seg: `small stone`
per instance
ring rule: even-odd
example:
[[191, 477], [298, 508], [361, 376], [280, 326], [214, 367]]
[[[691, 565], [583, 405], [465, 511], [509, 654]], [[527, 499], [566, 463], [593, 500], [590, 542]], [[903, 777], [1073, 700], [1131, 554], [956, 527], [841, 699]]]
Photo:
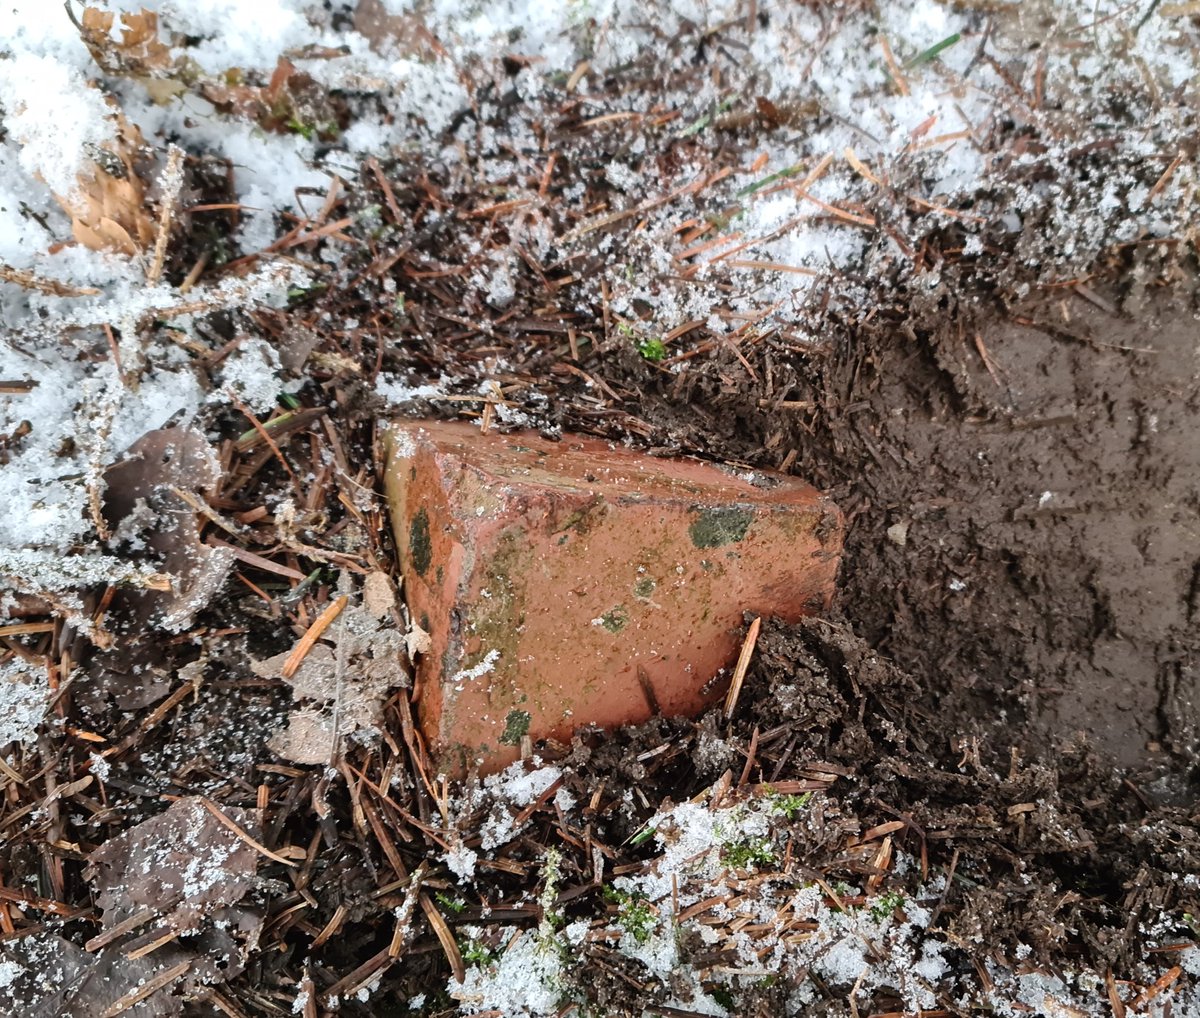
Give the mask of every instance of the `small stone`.
[[886, 532], [887, 538], [900, 547], [905, 547], [907, 543], [907, 539], [910, 525], [908, 521], [902, 521], [892, 525], [887, 528]]
[[385, 429], [388, 495], [411, 621], [430, 637], [417, 662], [414, 698], [423, 735], [438, 769], [455, 776], [474, 766], [491, 773], [518, 758], [524, 738], [565, 742], [586, 724], [610, 729], [661, 714], [693, 716], [723, 696], [727, 670], [739, 654], [746, 612], [792, 621], [826, 609], [832, 597], [842, 544], [843, 518], [832, 502], [796, 478], [763, 472], [745, 476], [696, 460], [652, 458], [597, 439], [573, 436], [552, 443], [531, 432], [486, 435], [466, 423], [404, 422]]

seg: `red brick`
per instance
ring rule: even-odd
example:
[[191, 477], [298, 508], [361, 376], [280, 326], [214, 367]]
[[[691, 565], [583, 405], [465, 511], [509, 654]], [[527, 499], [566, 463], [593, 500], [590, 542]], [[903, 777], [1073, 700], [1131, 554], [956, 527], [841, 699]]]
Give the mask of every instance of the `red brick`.
[[520, 735], [566, 741], [582, 725], [616, 726], [643, 721], [653, 714], [652, 700], [666, 715], [694, 715], [722, 695], [741, 640], [744, 611], [790, 620], [828, 608], [842, 544], [842, 517], [833, 503], [796, 478], [766, 473], [742, 474], [693, 460], [652, 458], [596, 439], [566, 436], [556, 444], [533, 433], [487, 434], [465, 423], [406, 422], [387, 428], [388, 493], [402, 565], [405, 596], [415, 621], [432, 635], [432, 648], [418, 661], [416, 699], [422, 732], [440, 769], [458, 775], [473, 763], [489, 773], [520, 757]]

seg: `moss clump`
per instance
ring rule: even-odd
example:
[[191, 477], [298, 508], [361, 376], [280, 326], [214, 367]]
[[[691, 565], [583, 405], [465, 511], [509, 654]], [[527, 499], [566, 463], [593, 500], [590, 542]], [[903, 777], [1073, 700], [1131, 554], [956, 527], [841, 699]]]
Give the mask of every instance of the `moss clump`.
[[432, 549], [428, 514], [425, 508], [421, 508], [412, 518], [409, 531], [409, 555], [413, 565], [419, 575], [424, 576], [432, 562]]
[[623, 605], [617, 605], [599, 617], [599, 623], [609, 632], [616, 635], [625, 629], [629, 621], [629, 614]]
[[645, 576], [634, 583], [633, 592], [636, 597], [643, 599], [648, 599], [654, 592], [657, 585], [655, 580]]
[[504, 745], [513, 746], [519, 745], [523, 737], [528, 733], [531, 722], [531, 713], [521, 710], [510, 710], [506, 717], [506, 724], [504, 732], [499, 736], [499, 742]]
[[649, 902], [644, 892], [636, 889], [632, 891], [606, 886], [603, 891], [604, 897], [618, 908], [618, 923], [623, 930], [632, 936], [637, 944], [646, 944], [658, 923], [658, 915]]
[[751, 510], [734, 507], [701, 509], [689, 528], [689, 532], [693, 545], [698, 548], [715, 548], [729, 543], [741, 541], [745, 537], [753, 518]]
[[721, 858], [726, 865], [736, 869], [747, 869], [752, 866], [757, 867], [776, 865], [777, 860], [769, 839], [761, 837], [728, 843], [722, 847]]

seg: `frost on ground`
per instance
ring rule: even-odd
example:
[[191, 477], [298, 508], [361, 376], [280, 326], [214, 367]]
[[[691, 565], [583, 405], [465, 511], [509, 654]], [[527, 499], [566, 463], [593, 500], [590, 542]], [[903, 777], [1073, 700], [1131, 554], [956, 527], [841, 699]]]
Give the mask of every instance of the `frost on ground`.
[[0, 665], [0, 745], [31, 742], [35, 739], [48, 702], [50, 691], [43, 674], [18, 658]]
[[[865, 1006], [882, 989], [898, 1000], [898, 1014], [938, 1012], [949, 1003], [968, 1013], [982, 1005], [998, 1015], [1095, 1015], [1108, 999], [1104, 979], [1093, 972], [1051, 972], [1033, 965], [1015, 970], [987, 961], [988, 982], [981, 998], [973, 977], [955, 963], [964, 951], [986, 951], [985, 945], [967, 945], [930, 928], [947, 895], [945, 875], [918, 880], [915, 894], [890, 889], [895, 879], [919, 873], [920, 860], [891, 850], [891, 837], [877, 835], [873, 847], [885, 852], [887, 875], [832, 887], [790, 854], [798, 826], [822, 823], [814, 795], [783, 795], [764, 787], [755, 795], [732, 795], [721, 783], [707, 793], [657, 813], [635, 839], [655, 844], [653, 858], [634, 872], [606, 880], [592, 919], [568, 921], [559, 906], [558, 850], [546, 849], [538, 904], [543, 918], [537, 929], [466, 927], [467, 978], [446, 987], [465, 1013], [493, 1011], [506, 1016], [557, 1014], [570, 1005], [597, 1005], [592, 963], [601, 958], [611, 970], [619, 957], [644, 988], [647, 1014], [659, 1006], [697, 1014], [728, 1016], [745, 993], [773, 985], [786, 1014], [803, 1014], [820, 1005], [834, 986], [849, 1000]], [[491, 826], [479, 856], [485, 866], [520, 834], [495, 822], [529, 800], [532, 790], [557, 788], [563, 777], [559, 768], [526, 769], [517, 763], [459, 804], [463, 817], [484, 809]], [[1144, 1014], [1200, 1016], [1200, 1001], [1192, 995], [1148, 1003]], [[568, 798], [557, 807], [563, 829], [585, 829], [585, 809]], [[1159, 972], [1149, 966], [1130, 977], [1153, 985]], [[1180, 955], [1182, 965], [1200, 968], [1194, 946]], [[482, 879], [473, 858], [471, 872], [459, 873], [462, 883]], [[1164, 917], [1162, 943], [1170, 943], [1170, 917]], [[1027, 945], [1018, 957], [1034, 953]]]
[[[380, 408], [459, 398], [506, 422], [556, 427], [543, 393], [516, 399], [496, 381], [495, 330], [537, 327], [529, 294], [554, 309], [577, 376], [594, 393], [606, 384], [576, 366], [598, 351], [680, 375], [708, 353], [771, 340], [780, 362], [823, 341], [833, 323], [860, 320], [896, 303], [952, 301], [964, 280], [990, 281], [1017, 296], [1033, 285], [1070, 287], [1087, 298], [1086, 274], [1100, 258], [1122, 259], [1135, 289], [1143, 266], [1193, 235], [1197, 22], [1191, 5], [1107, 0], [996, 5], [911, 2], [808, 4], [714, 0], [460, 3], [456, 0], [101, 2], [68, 6], [12, 0], [0, 57], [0, 617], [53, 613], [101, 647], [112, 644], [94, 600], [108, 586], [176, 597], [145, 615], [147, 626], [183, 631], [200, 605], [182, 589], [205, 555], [219, 560], [198, 589], [208, 598], [230, 570], [232, 551], [194, 550], [184, 563], [154, 541], [185, 501], [230, 536], [242, 525], [204, 504], [202, 487], [163, 476], [113, 524], [113, 466], [149, 435], [177, 431], [207, 442], [248, 426], [299, 391], [319, 413], [336, 380], [353, 375]], [[608, 907], [587, 926], [560, 923], [550, 893], [537, 929], [483, 926], [457, 999], [464, 1009], [544, 1014], [579, 995], [578, 958], [603, 950], [662, 991], [662, 1005], [726, 1014], [735, 991], [794, 976], [790, 1008], [807, 1006], [805, 972], [849, 996], [886, 984], [909, 1010], [967, 1001], [966, 962], [928, 932], [942, 889], [935, 878], [903, 902], [879, 886], [824, 887], [797, 869], [757, 880], [786, 854], [784, 813], [755, 799], [667, 806], [645, 832], [659, 851], [654, 865], [607, 880]], [[448, 887], [478, 887], [541, 804], [584, 827], [587, 803], [560, 787], [566, 771], [517, 769], [444, 806], [447, 824], [482, 811], [479, 842], [451, 837], [441, 858]], [[311, 762], [327, 760], [335, 733], [373, 730], [378, 694], [402, 682], [386, 668], [344, 718], [337, 665], [319, 651], [295, 694], [315, 705], [290, 715]], [[999, 1014], [1091, 1014], [1101, 989], [1094, 973], [1012, 972], [986, 963], [988, 1004]], [[33, 744], [54, 684], [72, 681], [30, 653], [0, 661], [0, 748]], [[29, 972], [53, 950], [90, 979], [134, 985], [147, 974], [115, 951], [96, 960], [50, 935], [23, 945]], [[339, 287], [357, 292], [365, 309], [269, 331], [268, 318]], [[399, 637], [356, 610], [345, 617], [364, 661]], [[316, 346], [327, 335], [346, 337], [370, 368]], [[727, 953], [699, 974], [689, 964], [717, 935]], [[297, 504], [282, 498], [270, 506], [284, 544]], [[38, 981], [4, 959], [0, 982]], [[413, 250], [422, 257], [419, 273], [392, 268]], [[1166, 993], [1144, 1000], [1143, 1013], [1164, 1014]], [[1194, 1018], [1200, 1006], [1176, 999], [1174, 1015]], [[207, 689], [198, 700], [219, 716], [224, 705]], [[464, 330], [446, 343], [447, 320]]]
[[[1007, 23], [931, 1], [829, 8], [758, 5], [753, 20], [737, 2], [666, 4], [654, 11], [610, 0], [584, 5], [499, 4], [467, 14], [450, 2], [337, 5], [333, 12], [300, 2], [155, 4], [154, 45], [114, 46], [102, 68], [67, 12], [22, 0], [0, 69], [0, 265], [45, 284], [0, 283], [2, 378], [16, 383], [0, 400], [0, 434], [9, 436], [3, 482], [3, 545], [64, 549], [97, 542], [86, 509], [98, 467], [143, 433], [233, 392], [255, 411], [267, 408], [284, 383], [271, 352], [249, 331], [218, 372], [197, 378], [195, 315], [277, 302], [329, 269], [286, 250], [197, 290], [145, 282], [151, 251], [127, 257], [73, 243], [66, 202], [119, 153], [117, 112], [146, 142], [137, 159], [159, 164], [173, 143], [194, 159], [228, 161], [241, 221], [206, 260], [210, 272], [236, 255], [267, 251], [293, 217], [315, 214], [335, 177], [350, 178], [365, 158], [387, 159], [414, 152], [447, 174], [478, 173], [510, 204], [507, 245], [477, 249], [467, 281], [487, 307], [504, 308], [525, 254], [547, 263], [599, 262], [600, 270], [572, 282], [579, 308], [607, 306], [639, 349], [656, 358], [686, 350], [704, 336], [744, 336], [776, 326], [803, 344], [819, 333], [820, 319], [799, 314], [817, 296], [850, 312], [873, 299], [875, 279], [933, 291], [942, 277], [920, 254], [924, 236], [947, 229], [958, 235], [966, 261], [1002, 258], [1039, 280], [1067, 279], [1116, 242], [1147, 243], [1185, 230], [1196, 177], [1187, 146], [1193, 112], [1166, 98], [1188, 93], [1195, 69], [1193, 22], [1147, 4], [1027, 5]], [[546, 136], [543, 119], [566, 101], [582, 128], [608, 121], [631, 125], [602, 173], [612, 195], [605, 212], [564, 227], [557, 208], [588, 200], [582, 180], [554, 194], [556, 152], [567, 143]], [[688, 72], [699, 55], [736, 46], [737, 60], [697, 88]], [[633, 63], [656, 66], [656, 82], [602, 90], [603, 77]], [[116, 3], [108, 37], [119, 41], [142, 5]], [[417, 48], [403, 29], [416, 18], [440, 41], [435, 52]], [[294, 74], [278, 95], [248, 85], [278, 73], [283, 60]], [[383, 394], [417, 399], [432, 393], [388, 379]], [[522, 67], [505, 82], [500, 56], [520, 54]], [[767, 129], [755, 146], [733, 145], [751, 127]], [[519, 106], [502, 108], [495, 97], [501, 85]], [[147, 170], [154, 219], [162, 201]], [[336, 109], [312, 97], [336, 89]], [[333, 28], [335, 13], [362, 29]], [[194, 212], [196, 228], [218, 213]], [[337, 243], [320, 260], [337, 260]]]

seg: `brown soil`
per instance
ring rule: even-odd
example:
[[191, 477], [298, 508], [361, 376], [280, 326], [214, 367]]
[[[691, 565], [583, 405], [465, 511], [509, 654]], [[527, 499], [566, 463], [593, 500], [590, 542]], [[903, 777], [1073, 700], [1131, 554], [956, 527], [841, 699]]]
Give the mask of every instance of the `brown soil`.
[[[765, 782], [802, 777], [817, 763], [844, 775], [831, 791], [842, 819], [906, 821], [909, 852], [922, 852], [935, 870], [955, 866], [956, 881], [938, 906], [951, 943], [990, 945], [993, 957], [1014, 964], [1016, 944], [1034, 945], [1039, 963], [1129, 966], [1145, 955], [1148, 923], [1166, 913], [1195, 913], [1197, 904], [1182, 875], [1200, 872], [1197, 820], [1197, 535], [1200, 531], [1199, 346], [1193, 298], [1163, 291], [1128, 316], [1099, 308], [1074, 293], [974, 316], [972, 325], [937, 308], [904, 324], [865, 329], [775, 387], [774, 398], [814, 404], [810, 410], [757, 411], [763, 388], [742, 386], [728, 365], [713, 372], [711, 450], [756, 464], [778, 462], [796, 447], [795, 471], [833, 491], [851, 521], [836, 618], [765, 629], [731, 734], [744, 747], [758, 728], [755, 778]], [[591, 762], [591, 776], [638, 781], [645, 795], [682, 795], [715, 779], [727, 760], [708, 761], [685, 736], [718, 727], [715, 714], [696, 729], [647, 729], [610, 742]], [[633, 762], [647, 746], [681, 739], [683, 759], [648, 778]], [[836, 876], [840, 846], [833, 835], [826, 846], [806, 845], [800, 855]], [[677, 428], [684, 419], [669, 400], [646, 417]]]
[[[835, 494], [851, 523], [841, 580], [840, 608], [862, 638], [919, 678], [926, 695], [950, 724], [949, 736], [976, 736], [983, 754], [1005, 760], [1012, 746], [1029, 755], [1048, 755], [1079, 741], [1115, 767], [1136, 769], [1148, 782], [1144, 793], [1177, 802], [1195, 791], [1189, 769], [1197, 744], [1196, 614], [1200, 595], [1200, 444], [1193, 438], [1200, 419], [1200, 339], [1192, 296], [1158, 292], [1131, 316], [1101, 309], [1072, 291], [1006, 312], [912, 311], [906, 321], [864, 328], [801, 368], [780, 368], [774, 387], [731, 382], [734, 368], [717, 368], [710, 416], [691, 403], [685, 412], [711, 428], [702, 438], [693, 423], [683, 444], [716, 455], [771, 466], [796, 449], [792, 470]], [[685, 416], [668, 404], [659, 419], [678, 433]], [[794, 405], [777, 411], [757, 409], [763, 397]]]
[[947, 722], [948, 737], [978, 737], [984, 756], [1004, 760], [1012, 747], [1027, 756], [1051, 756], [1072, 744], [1083, 745], [1113, 766], [1137, 770], [1147, 795], [1164, 801], [1189, 802], [1196, 791], [1193, 764], [1197, 742], [1197, 587], [1200, 582], [1200, 445], [1194, 438], [1200, 422], [1200, 334], [1191, 301], [1162, 292], [1132, 319], [1099, 309], [1072, 293], [977, 323], [871, 342], [822, 370], [825, 434], [806, 444], [798, 467], [830, 482], [854, 520], [840, 603], [859, 634], [921, 680], [926, 695]]

